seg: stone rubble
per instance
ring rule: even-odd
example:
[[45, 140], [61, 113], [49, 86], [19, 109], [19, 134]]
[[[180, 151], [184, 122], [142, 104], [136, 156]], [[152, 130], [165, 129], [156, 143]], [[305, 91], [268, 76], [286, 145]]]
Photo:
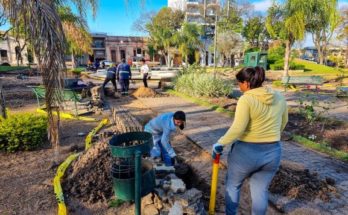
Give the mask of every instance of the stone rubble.
[[154, 166], [156, 173], [156, 187], [153, 193], [148, 194], [148, 195], [142, 198], [142, 210], [144, 214], [149, 215], [181, 215], [185, 214], [190, 215], [206, 215], [206, 213], [202, 199], [203, 193], [195, 188], [187, 189], [185, 183], [179, 178], [175, 175], [175, 171], [174, 167], [167, 167], [161, 164], [155, 164]]

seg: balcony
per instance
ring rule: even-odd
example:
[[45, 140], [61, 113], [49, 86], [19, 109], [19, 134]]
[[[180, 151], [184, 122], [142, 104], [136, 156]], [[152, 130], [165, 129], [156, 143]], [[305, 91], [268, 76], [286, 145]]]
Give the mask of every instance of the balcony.
[[197, 6], [202, 3], [198, 0], [188, 0], [186, 3], [187, 6]]
[[206, 16], [214, 16], [215, 17], [216, 16], [216, 12], [211, 10], [210, 10], [206, 12]]
[[201, 16], [201, 15], [200, 11], [187, 11], [186, 14], [188, 16]]
[[211, 7], [215, 7], [215, 8], [220, 6], [217, 0], [207, 0], [207, 2], [206, 3], [208, 8]]

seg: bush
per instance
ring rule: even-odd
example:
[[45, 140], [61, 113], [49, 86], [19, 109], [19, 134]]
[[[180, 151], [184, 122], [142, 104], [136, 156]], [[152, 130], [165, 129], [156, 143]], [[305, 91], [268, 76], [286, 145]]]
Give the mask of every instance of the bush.
[[214, 74], [208, 73], [188, 73], [179, 76], [175, 82], [175, 90], [182, 93], [192, 96], [201, 96], [214, 97], [225, 96], [231, 93], [233, 88], [233, 85], [231, 81], [224, 80], [219, 77], [214, 77]]
[[285, 48], [282, 46], [278, 46], [278, 47], [270, 49], [269, 48], [267, 59], [269, 65], [274, 64], [279, 61], [283, 60], [284, 58], [285, 52]]
[[282, 87], [283, 85], [281, 81], [282, 80], [276, 80], [272, 82], [272, 86], [277, 87]]
[[47, 136], [47, 117], [42, 115], [37, 115], [26, 113], [22, 114], [17, 114], [13, 115], [11, 114], [5, 119], [0, 117], [0, 151], [14, 152], [21, 150], [32, 150], [42, 145], [44, 141]]
[[[273, 64], [270, 65], [270, 69], [273, 70], [283, 70], [284, 68], [284, 60], [279, 60], [277, 61]], [[303, 70], [305, 69], [305, 65], [301, 64], [298, 64], [294, 62], [290, 62], [289, 69], [292, 70]]]

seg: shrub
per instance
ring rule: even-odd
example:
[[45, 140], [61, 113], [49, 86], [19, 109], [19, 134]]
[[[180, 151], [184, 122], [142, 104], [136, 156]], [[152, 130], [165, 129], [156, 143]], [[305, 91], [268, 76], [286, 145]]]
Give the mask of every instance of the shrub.
[[175, 90], [182, 93], [193, 96], [201, 96], [214, 97], [225, 96], [231, 93], [233, 88], [233, 85], [231, 81], [224, 80], [219, 77], [214, 77], [214, 74], [208, 73], [188, 73], [179, 76], [175, 82]]
[[272, 82], [272, 86], [277, 87], [282, 87], [283, 85], [281, 81], [282, 80], [276, 80]]
[[0, 117], [0, 151], [14, 152], [20, 150], [25, 150], [25, 151], [34, 149], [42, 145], [47, 135], [47, 117], [42, 115], [36, 115], [28, 113], [11, 115], [10, 113], [6, 119]]
[[278, 61], [283, 60], [285, 52], [285, 48], [282, 46], [277, 46], [279, 47], [269, 49], [267, 59], [269, 65], [274, 64]]
[[[284, 68], [284, 60], [281, 59], [281, 60], [276, 61], [275, 63], [270, 65], [270, 69], [273, 70], [283, 70]], [[303, 70], [305, 69], [305, 65], [301, 64], [298, 64], [294, 62], [290, 62], [289, 69], [292, 70]]]

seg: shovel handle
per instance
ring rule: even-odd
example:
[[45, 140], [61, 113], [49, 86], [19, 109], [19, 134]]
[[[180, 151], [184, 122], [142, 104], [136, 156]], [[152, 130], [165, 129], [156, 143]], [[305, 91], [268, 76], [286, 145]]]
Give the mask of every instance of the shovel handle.
[[220, 157], [220, 153], [219, 155], [218, 153], [213, 161], [212, 176], [211, 186], [211, 190], [209, 206], [209, 215], [214, 215], [215, 213], [215, 211], [216, 195], [217, 189], [218, 175], [219, 169]]

